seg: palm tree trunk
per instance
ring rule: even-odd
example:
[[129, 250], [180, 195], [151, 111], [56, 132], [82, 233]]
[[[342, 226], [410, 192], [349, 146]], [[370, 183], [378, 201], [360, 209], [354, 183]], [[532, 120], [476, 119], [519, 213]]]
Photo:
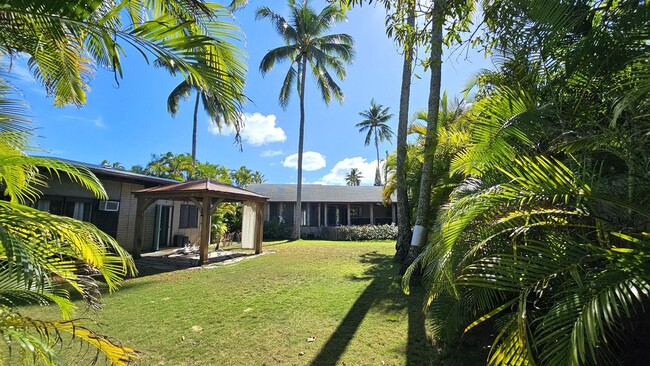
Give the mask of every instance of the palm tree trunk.
[[428, 102], [428, 114], [427, 129], [425, 138], [423, 167], [418, 202], [416, 221], [411, 242], [411, 246], [404, 265], [406, 266], [410, 265], [420, 252], [426, 243], [427, 240], [431, 190], [433, 178], [433, 162], [437, 144], [437, 128], [440, 103], [441, 76], [442, 62], [442, 46], [443, 38], [442, 27], [444, 20], [442, 8], [444, 5], [444, 0], [437, 0], [434, 5], [433, 16], [430, 65], [431, 69], [430, 92]]
[[292, 239], [296, 240], [300, 239], [302, 218], [301, 202], [302, 178], [302, 164], [303, 156], [304, 134], [305, 112], [304, 101], [304, 97], [306, 73], [306, 60], [304, 57], [299, 65], [300, 77], [299, 97], [300, 99], [300, 119], [299, 136], [297, 176], [297, 193], [296, 204], [294, 212], [294, 227]]
[[[397, 210], [398, 232], [395, 258], [401, 261], [405, 260], [409, 250], [411, 238], [411, 219], [406, 178], [407, 137], [410, 91], [412, 72], [413, 50], [412, 44], [406, 41], [404, 54], [398, 122], [397, 141], [397, 162], [396, 169], [397, 187], [396, 191], [397, 195]], [[409, 2], [407, 22], [408, 27], [412, 28], [415, 23], [415, 8], [413, 2]]]
[[377, 159], [377, 168], [376, 172], [374, 185], [377, 186], [381, 186], [382, 184], [381, 180], [380, 165], [380, 161], [378, 143], [379, 143], [378, 138], [377, 131], [375, 128], [375, 140]]
[[197, 92], [197, 94], [194, 108], [193, 125], [192, 146], [192, 164], [196, 166], [196, 152], [197, 132], [197, 127], [198, 123], [197, 121], [198, 113], [199, 99], [200, 101], [201, 92]]

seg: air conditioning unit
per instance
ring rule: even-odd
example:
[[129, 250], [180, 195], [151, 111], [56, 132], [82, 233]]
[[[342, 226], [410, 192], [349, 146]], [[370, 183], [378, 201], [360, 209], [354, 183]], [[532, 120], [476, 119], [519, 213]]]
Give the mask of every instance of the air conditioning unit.
[[102, 211], [106, 211], [115, 212], [119, 211], [119, 206], [120, 202], [118, 201], [100, 201], [99, 204], [99, 210]]

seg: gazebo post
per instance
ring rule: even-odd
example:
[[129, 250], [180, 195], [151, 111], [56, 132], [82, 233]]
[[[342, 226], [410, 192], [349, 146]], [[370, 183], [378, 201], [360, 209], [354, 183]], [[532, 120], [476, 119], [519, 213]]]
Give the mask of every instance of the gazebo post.
[[203, 265], [207, 264], [208, 260], [208, 247], [210, 240], [211, 216], [211, 200], [209, 196], [204, 196], [203, 198], [201, 207], [202, 211], [202, 216], [200, 237], [199, 264]]
[[263, 212], [265, 206], [265, 202], [257, 202], [256, 205], [256, 211], [255, 234], [255, 243], [254, 245], [256, 254], [260, 254], [262, 252], [263, 234], [263, 227], [264, 223]]

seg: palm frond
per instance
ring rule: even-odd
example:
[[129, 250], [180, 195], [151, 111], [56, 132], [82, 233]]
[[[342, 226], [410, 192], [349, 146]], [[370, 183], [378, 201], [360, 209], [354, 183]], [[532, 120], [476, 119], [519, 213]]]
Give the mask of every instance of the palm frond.
[[[98, 354], [103, 354], [112, 365], [129, 365], [139, 360], [139, 353], [131, 348], [123, 346], [108, 338], [94, 332], [87, 327], [93, 323], [84, 320], [68, 321], [44, 321], [28, 318], [3, 309], [0, 313], [0, 325], [3, 329], [7, 341], [18, 345], [49, 365], [57, 365], [60, 361], [53, 350], [52, 343], [62, 342], [61, 333], [67, 333], [75, 339], [92, 346], [97, 350]], [[31, 332], [36, 332], [34, 336]]]
[[265, 55], [260, 63], [259, 69], [263, 76], [269, 71], [272, 70], [276, 62], [281, 62], [287, 60], [292, 64], [297, 61], [296, 58], [298, 52], [295, 46], [282, 46], [269, 51], [269, 52]]
[[168, 96], [167, 104], [168, 112], [174, 117], [178, 112], [179, 105], [181, 100], [187, 100], [192, 92], [193, 88], [186, 80], [177, 85]]
[[279, 97], [279, 103], [283, 109], [287, 109], [290, 98], [292, 89], [295, 84], [298, 73], [295, 68], [291, 66], [288, 71], [283, 82], [280, 92]]

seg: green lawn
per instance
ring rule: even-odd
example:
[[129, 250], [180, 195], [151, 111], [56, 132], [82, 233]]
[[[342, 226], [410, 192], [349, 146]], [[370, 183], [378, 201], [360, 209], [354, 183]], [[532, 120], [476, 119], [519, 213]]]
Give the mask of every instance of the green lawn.
[[[422, 312], [422, 294], [403, 296], [396, 280], [397, 267], [392, 260], [395, 242], [366, 242], [362, 243], [305, 241], [265, 246], [265, 250], [276, 253], [245, 260], [234, 265], [212, 269], [179, 271], [147, 276], [126, 281], [120, 291], [104, 297], [104, 309], [96, 314], [78, 314], [91, 317], [102, 324], [99, 330], [142, 352], [142, 365], [382, 365], [417, 365], [440, 364], [435, 347], [427, 340]], [[52, 317], [53, 309], [30, 309], [27, 315]], [[314, 342], [307, 342], [308, 337], [316, 337]]]

